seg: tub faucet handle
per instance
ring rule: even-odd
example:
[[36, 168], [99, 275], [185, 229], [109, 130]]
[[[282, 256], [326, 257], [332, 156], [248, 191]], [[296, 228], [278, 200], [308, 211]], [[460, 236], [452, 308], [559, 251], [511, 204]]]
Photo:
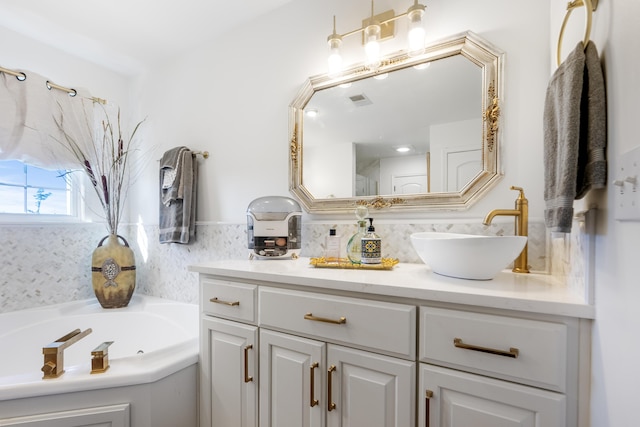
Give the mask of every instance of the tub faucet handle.
[[46, 375], [51, 375], [54, 371], [56, 367], [56, 365], [54, 362], [50, 361], [49, 361], [45, 363], [41, 369], [44, 373]]
[[92, 356], [91, 365], [92, 365], [91, 374], [104, 373], [109, 367], [108, 348], [114, 341], [105, 341], [98, 346], [91, 352]]

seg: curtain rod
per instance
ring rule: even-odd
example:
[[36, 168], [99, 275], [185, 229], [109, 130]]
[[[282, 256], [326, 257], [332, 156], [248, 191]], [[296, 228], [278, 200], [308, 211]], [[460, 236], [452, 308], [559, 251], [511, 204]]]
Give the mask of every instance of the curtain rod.
[[[46, 85], [47, 89], [51, 90], [53, 88], [66, 92], [72, 97], [76, 96], [77, 92], [74, 88], [68, 88], [56, 84], [47, 80]], [[27, 76], [24, 72], [18, 71], [14, 71], [0, 66], [0, 72], [14, 76], [20, 81], [26, 80]], [[93, 101], [104, 105], [108, 102], [104, 99], [96, 97], [90, 97]]]

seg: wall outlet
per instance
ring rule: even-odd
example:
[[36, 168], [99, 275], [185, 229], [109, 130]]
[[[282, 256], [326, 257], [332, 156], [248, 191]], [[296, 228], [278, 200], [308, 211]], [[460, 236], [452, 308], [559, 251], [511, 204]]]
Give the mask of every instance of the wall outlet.
[[640, 221], [640, 146], [621, 155], [618, 162], [619, 166], [613, 175], [614, 180], [612, 184], [615, 192], [615, 219], [621, 221]]

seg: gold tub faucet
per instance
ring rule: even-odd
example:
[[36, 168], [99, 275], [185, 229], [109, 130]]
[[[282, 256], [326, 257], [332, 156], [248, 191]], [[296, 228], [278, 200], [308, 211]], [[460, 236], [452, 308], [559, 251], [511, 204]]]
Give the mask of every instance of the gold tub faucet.
[[[490, 225], [495, 216], [515, 216], [515, 235], [528, 237], [528, 201], [525, 197], [523, 188], [514, 186], [509, 189], [519, 191], [519, 196], [515, 202], [515, 209], [496, 209], [489, 212], [484, 219], [483, 224], [486, 225]], [[516, 273], [529, 273], [528, 260], [528, 241], [519, 256], [514, 261], [514, 267], [512, 271]]]
[[109, 367], [108, 349], [111, 344], [113, 344], [113, 341], [105, 341], [94, 349], [92, 350], [91, 355], [92, 355], [91, 364], [92, 365], [91, 374], [104, 373]]
[[44, 357], [44, 363], [41, 369], [44, 374], [43, 379], [57, 378], [64, 373], [64, 350], [71, 345], [92, 332], [91, 327], [82, 332], [78, 328], [44, 347], [42, 350]]

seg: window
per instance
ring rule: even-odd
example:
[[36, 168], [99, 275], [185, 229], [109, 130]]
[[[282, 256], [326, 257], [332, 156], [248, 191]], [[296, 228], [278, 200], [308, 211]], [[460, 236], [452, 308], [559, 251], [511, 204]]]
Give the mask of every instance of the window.
[[13, 160], [0, 160], [0, 214], [18, 214], [77, 217], [76, 201], [79, 193], [69, 181], [57, 171], [43, 169]]

